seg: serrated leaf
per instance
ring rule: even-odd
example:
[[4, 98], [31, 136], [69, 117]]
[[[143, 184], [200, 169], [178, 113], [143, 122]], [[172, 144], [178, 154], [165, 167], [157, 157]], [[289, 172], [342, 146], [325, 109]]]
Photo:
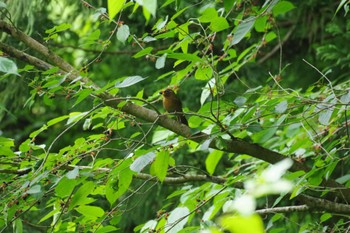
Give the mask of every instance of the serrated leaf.
[[9, 59], [4, 57], [0, 57], [0, 72], [2, 72], [6, 74], [14, 74], [19, 76], [18, 71], [17, 65], [13, 61]]
[[116, 88], [123, 88], [131, 86], [135, 84], [144, 80], [146, 78], [144, 78], [140, 76], [128, 76], [130, 77], [126, 77], [122, 82], [117, 82], [115, 85]]
[[126, 0], [108, 0], [108, 13], [111, 20], [119, 13], [125, 3]]
[[233, 39], [231, 43], [231, 46], [239, 43], [246, 35], [252, 28], [255, 22], [256, 19], [257, 18], [252, 16], [243, 21], [238, 25], [236, 30], [233, 36]]
[[116, 35], [118, 40], [123, 43], [125, 43], [125, 42], [128, 38], [130, 34], [129, 26], [124, 24], [122, 25], [118, 28], [117, 33]]

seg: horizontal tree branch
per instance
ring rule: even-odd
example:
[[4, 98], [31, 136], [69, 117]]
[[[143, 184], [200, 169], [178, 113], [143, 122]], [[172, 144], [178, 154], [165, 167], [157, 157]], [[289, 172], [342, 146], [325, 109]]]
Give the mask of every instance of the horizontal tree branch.
[[280, 213], [300, 212], [310, 211], [308, 210], [312, 209], [307, 205], [299, 205], [297, 206], [293, 206], [279, 207], [269, 208], [257, 210], [255, 212], [261, 215], [273, 214]]
[[[350, 205], [342, 204], [337, 203], [303, 194], [301, 194], [296, 198], [306, 204], [305, 205], [284, 207], [279, 207], [257, 210], [256, 213], [261, 214], [283, 213], [292, 212], [298, 211], [298, 212], [310, 210], [316, 210], [325, 211], [333, 213], [346, 214], [350, 214]], [[177, 177], [166, 177], [162, 183], [165, 184], [181, 184], [191, 182], [211, 182], [220, 184], [224, 184], [228, 179], [223, 177], [218, 176], [196, 175], [188, 175], [187, 174]], [[4, 169], [0, 169], [0, 173], [11, 174], [24, 175], [29, 173], [33, 169], [29, 168], [17, 170]], [[134, 174], [134, 178], [142, 180], [147, 180], [157, 182], [159, 182], [158, 178], [149, 174], [143, 173]], [[84, 169], [94, 169], [89, 166], [78, 166], [68, 165], [63, 167], [64, 169], [71, 170], [78, 168], [81, 170]], [[235, 188], [243, 189], [244, 187], [242, 182], [236, 182], [231, 185]], [[105, 172], [109, 172], [112, 170], [109, 168], [98, 168], [94, 170]]]
[[[276, 163], [286, 158], [287, 156], [281, 154], [263, 147], [257, 144], [251, 143], [238, 138], [227, 140], [219, 139], [224, 142], [224, 148], [218, 148], [217, 138], [212, 138], [206, 134], [201, 132], [193, 135], [190, 128], [170, 118], [164, 116], [160, 116], [157, 112], [135, 104], [129, 101], [120, 108], [116, 107], [125, 100], [118, 99], [106, 92], [97, 92], [96, 96], [100, 98], [105, 104], [113, 108], [118, 109], [124, 112], [149, 122], [153, 122], [165, 128], [200, 144], [210, 139], [209, 147], [215, 149], [231, 153], [246, 154], [272, 164]], [[38, 52], [47, 59], [64, 71], [70, 74], [68, 78], [73, 80], [78, 76], [79, 72], [75, 71], [73, 67], [40, 43], [4, 21], [0, 20], [0, 30], [8, 33], [15, 38], [23, 42], [29, 47]], [[329, 192], [328, 198], [332, 200], [336, 197], [349, 203], [350, 203], [350, 189], [345, 187], [333, 180], [329, 179], [330, 180], [323, 180], [322, 185], [329, 188], [336, 189], [338, 190], [335, 192]], [[298, 171], [302, 170], [306, 172], [310, 172], [310, 168], [303, 164], [295, 161], [289, 171]], [[100, 89], [92, 81], [87, 78], [82, 78], [81, 81], [86, 84], [87, 88]], [[16, 58], [21, 59], [21, 57], [17, 57]]]

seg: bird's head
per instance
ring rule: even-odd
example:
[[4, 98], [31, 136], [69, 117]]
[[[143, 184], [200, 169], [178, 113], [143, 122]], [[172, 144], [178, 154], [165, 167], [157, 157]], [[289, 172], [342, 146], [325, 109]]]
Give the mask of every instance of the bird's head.
[[168, 88], [162, 91], [158, 93], [162, 95], [166, 98], [170, 98], [169, 97], [175, 96], [175, 95], [174, 91]]

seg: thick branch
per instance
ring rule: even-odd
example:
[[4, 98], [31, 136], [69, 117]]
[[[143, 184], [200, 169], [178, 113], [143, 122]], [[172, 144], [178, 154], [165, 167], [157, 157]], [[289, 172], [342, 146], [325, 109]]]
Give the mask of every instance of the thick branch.
[[[210, 135], [200, 133], [192, 135], [190, 128], [172, 119], [163, 116], [161, 117], [154, 111], [132, 103], [133, 102], [128, 102], [119, 110], [149, 122], [154, 122], [161, 126], [198, 143], [202, 143], [207, 140], [211, 140], [210, 145], [211, 148], [220, 150], [231, 153], [246, 154], [272, 164], [276, 163], [287, 157], [274, 151], [265, 148], [259, 145], [247, 142], [241, 139], [235, 138], [229, 140], [225, 140], [225, 148], [217, 148], [217, 138], [210, 138]], [[29, 47], [40, 53], [46, 58], [63, 70], [71, 74], [68, 78], [72, 80], [78, 76], [73, 67], [61, 58], [50, 51], [42, 44], [5, 22], [0, 20], [0, 29], [8, 33], [17, 39], [25, 43]], [[331, 188], [337, 189], [336, 193], [330, 193], [329, 197], [333, 200], [334, 194], [341, 200], [346, 200], [346, 202], [350, 203], [350, 189], [343, 186], [332, 180], [323, 180], [322, 185]], [[105, 104], [113, 108], [118, 108], [117, 106], [124, 100], [118, 99], [106, 92], [98, 93], [97, 95]], [[303, 164], [296, 162], [295, 162], [289, 171], [297, 171], [302, 170], [306, 172], [311, 170]], [[95, 89], [99, 89], [91, 80], [84, 78], [82, 82], [91, 84], [87, 88], [92, 87]], [[21, 60], [21, 57], [17, 57], [15, 53], [12, 54]]]
[[53, 66], [48, 63], [28, 54], [10, 46], [4, 43], [0, 42], [0, 50], [1, 50], [12, 57], [18, 58], [19, 59], [23, 61], [33, 65], [38, 68], [42, 70], [47, 70], [53, 67]]

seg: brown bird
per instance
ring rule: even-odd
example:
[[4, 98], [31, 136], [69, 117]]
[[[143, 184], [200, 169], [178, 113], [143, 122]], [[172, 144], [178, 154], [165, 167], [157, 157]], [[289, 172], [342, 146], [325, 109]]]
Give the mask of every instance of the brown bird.
[[[168, 88], [158, 94], [161, 94], [163, 97], [163, 106], [168, 113], [183, 113], [182, 108], [182, 104], [180, 100], [174, 92], [174, 91]], [[177, 118], [179, 122], [188, 126], [188, 124], [187, 120], [184, 115], [185, 114], [177, 114]]]

